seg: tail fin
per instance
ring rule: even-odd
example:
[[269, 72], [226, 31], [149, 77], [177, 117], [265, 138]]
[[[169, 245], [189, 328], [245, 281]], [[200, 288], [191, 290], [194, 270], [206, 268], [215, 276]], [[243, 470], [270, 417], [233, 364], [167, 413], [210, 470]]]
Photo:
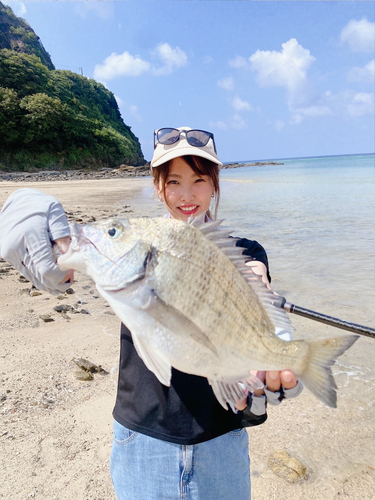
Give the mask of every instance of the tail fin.
[[309, 342], [309, 358], [307, 367], [303, 373], [297, 375], [310, 391], [329, 407], [337, 408], [337, 387], [330, 367], [335, 363], [336, 359], [346, 351], [360, 336], [354, 335], [347, 335], [341, 337], [325, 339]]

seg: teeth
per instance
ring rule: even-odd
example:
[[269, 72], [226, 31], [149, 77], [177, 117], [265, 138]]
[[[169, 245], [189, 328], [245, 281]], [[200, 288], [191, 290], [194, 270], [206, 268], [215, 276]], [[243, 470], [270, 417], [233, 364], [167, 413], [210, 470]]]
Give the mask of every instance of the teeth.
[[179, 207], [181, 210], [186, 211], [191, 211], [196, 209], [197, 207], [198, 206], [194, 206], [190, 207]]

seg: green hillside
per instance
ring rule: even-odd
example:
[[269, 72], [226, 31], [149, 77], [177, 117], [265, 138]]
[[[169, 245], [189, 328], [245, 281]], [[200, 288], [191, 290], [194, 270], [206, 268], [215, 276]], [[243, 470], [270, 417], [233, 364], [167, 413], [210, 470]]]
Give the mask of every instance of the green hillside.
[[15, 170], [25, 171], [41, 168], [79, 168], [114, 167], [124, 163], [130, 165], [143, 165], [145, 162], [138, 139], [132, 133], [130, 127], [123, 122], [114, 95], [101, 84], [96, 81], [68, 71], [55, 70], [49, 55], [42, 46], [37, 36], [24, 20], [16, 17], [11, 10], [0, 2], [0, 170], [6, 171]]
[[39, 38], [24, 19], [19, 18], [15, 15], [10, 7], [4, 6], [0, 1], [0, 48], [2, 49], [6, 48], [17, 52], [37, 55], [45, 66], [51, 70], [55, 69], [50, 57], [44, 48]]

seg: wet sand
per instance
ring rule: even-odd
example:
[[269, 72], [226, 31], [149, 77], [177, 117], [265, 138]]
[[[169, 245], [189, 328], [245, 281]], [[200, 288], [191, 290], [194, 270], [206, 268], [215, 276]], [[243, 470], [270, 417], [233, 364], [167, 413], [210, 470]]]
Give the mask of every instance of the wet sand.
[[[10, 265], [0, 261], [0, 442], [1, 449], [0, 472], [0, 498], [16, 500], [31, 498], [68, 500], [72, 499], [109, 500], [115, 499], [108, 470], [111, 441], [112, 412], [116, 391], [119, 348], [119, 321], [98, 293], [90, 279], [77, 273], [71, 294], [53, 297], [42, 291], [38, 296], [29, 293], [30, 287]], [[299, 398], [269, 409], [269, 417], [266, 423], [249, 431], [253, 500], [292, 500], [303, 499], [326, 500], [344, 498], [351, 500], [371, 500], [375, 498], [375, 426], [374, 397], [375, 375], [374, 364], [375, 340], [362, 337], [335, 365], [334, 372], [339, 391], [338, 409], [328, 409], [306, 390]], [[0, 182], [0, 206], [11, 192], [22, 187], [33, 187], [54, 195], [61, 201], [70, 219], [82, 222], [117, 215], [123, 217], [160, 216], [165, 212], [161, 203], [149, 197], [151, 178], [25, 183]], [[276, 475], [268, 466], [269, 455], [278, 450], [284, 450], [297, 459], [306, 467], [307, 477], [294, 483]], [[293, 322], [299, 332], [303, 331], [306, 336], [322, 337], [342, 334], [337, 330], [294, 316]], [[80, 381], [74, 377], [78, 368], [72, 360], [77, 357], [87, 359], [105, 369], [109, 374], [94, 374], [92, 381]], [[54, 309], [58, 304], [72, 307], [63, 314]], [[49, 315], [53, 321], [43, 322], [40, 315]]]

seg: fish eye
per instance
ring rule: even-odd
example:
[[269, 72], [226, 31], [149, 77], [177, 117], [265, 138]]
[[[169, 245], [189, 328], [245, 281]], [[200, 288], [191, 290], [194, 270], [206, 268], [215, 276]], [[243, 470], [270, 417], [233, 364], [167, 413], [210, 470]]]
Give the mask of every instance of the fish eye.
[[113, 239], [117, 238], [121, 235], [123, 231], [123, 227], [122, 224], [118, 223], [117, 223], [113, 225], [107, 230], [107, 232], [108, 236]]

